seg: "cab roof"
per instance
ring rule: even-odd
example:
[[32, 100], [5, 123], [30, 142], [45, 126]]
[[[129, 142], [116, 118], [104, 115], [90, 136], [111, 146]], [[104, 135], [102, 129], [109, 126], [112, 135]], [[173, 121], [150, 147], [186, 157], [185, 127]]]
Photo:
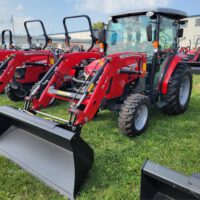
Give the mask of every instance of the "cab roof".
[[160, 13], [160, 14], [168, 16], [172, 18], [178, 19], [179, 20], [187, 17], [188, 16], [186, 12], [174, 9], [166, 8], [152, 8], [148, 9], [141, 9], [125, 12], [117, 14], [112, 15], [110, 16], [116, 18], [130, 16], [135, 15], [144, 14], [151, 11], [156, 13]]

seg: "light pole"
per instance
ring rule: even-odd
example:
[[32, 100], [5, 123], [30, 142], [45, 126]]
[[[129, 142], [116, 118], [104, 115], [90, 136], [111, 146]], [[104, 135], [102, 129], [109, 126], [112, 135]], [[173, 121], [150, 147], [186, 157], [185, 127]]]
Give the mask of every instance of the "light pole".
[[14, 17], [15, 16], [11, 15], [11, 21], [10, 19], [13, 31], [13, 33], [15, 33], [14, 24]]

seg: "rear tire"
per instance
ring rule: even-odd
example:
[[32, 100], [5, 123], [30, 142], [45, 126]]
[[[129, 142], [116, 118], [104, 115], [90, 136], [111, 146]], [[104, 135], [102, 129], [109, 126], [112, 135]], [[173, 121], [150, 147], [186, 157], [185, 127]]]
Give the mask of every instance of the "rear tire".
[[133, 94], [129, 95], [122, 105], [119, 113], [118, 124], [119, 128], [125, 136], [132, 137], [137, 136], [144, 132], [146, 130], [149, 116], [149, 112], [148, 110], [150, 103], [149, 98], [146, 96], [139, 94]]
[[7, 95], [10, 100], [15, 101], [15, 102], [24, 100], [25, 97], [29, 95], [30, 91], [30, 87], [21, 85], [22, 86], [18, 89], [13, 88], [11, 84], [8, 84], [5, 89], [5, 94]]
[[188, 106], [190, 99], [192, 88], [192, 76], [191, 69], [188, 65], [184, 64], [179, 64], [173, 73], [170, 80], [167, 93], [164, 97], [164, 102], [167, 104], [161, 109], [165, 112], [164, 113], [171, 115], [176, 115], [181, 114], [185, 112]]

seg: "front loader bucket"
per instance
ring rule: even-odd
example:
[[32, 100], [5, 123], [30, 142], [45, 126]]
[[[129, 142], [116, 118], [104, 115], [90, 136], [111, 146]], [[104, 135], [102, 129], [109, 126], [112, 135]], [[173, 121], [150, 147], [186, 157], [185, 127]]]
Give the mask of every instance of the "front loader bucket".
[[60, 124], [46, 120], [22, 111], [6, 106], [4, 107], [0, 107], [0, 154], [10, 159], [51, 187], [71, 199], [73, 199], [79, 188], [82, 184], [84, 179], [91, 168], [93, 163], [93, 150], [81, 139], [79, 135], [75, 133], [62, 128], [58, 126]]
[[200, 199], [200, 174], [193, 174], [193, 175], [189, 177], [166, 168], [159, 165], [150, 161], [146, 161], [142, 169], [141, 184], [141, 188], [140, 199], [143, 200], [195, 200]]

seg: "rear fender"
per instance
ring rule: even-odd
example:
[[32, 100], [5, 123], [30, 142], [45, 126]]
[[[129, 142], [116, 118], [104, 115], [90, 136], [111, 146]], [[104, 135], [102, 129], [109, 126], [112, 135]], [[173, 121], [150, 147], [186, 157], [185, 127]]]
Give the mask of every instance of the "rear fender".
[[182, 54], [183, 53], [179, 53], [177, 54], [176, 54], [169, 56], [166, 59], [163, 64], [165, 64], [164, 65], [161, 70], [162, 70], [159, 77], [158, 82], [158, 86], [157, 84], [158, 91], [162, 94], [167, 94], [168, 86], [168, 84], [173, 73], [179, 63], [186, 55]]

